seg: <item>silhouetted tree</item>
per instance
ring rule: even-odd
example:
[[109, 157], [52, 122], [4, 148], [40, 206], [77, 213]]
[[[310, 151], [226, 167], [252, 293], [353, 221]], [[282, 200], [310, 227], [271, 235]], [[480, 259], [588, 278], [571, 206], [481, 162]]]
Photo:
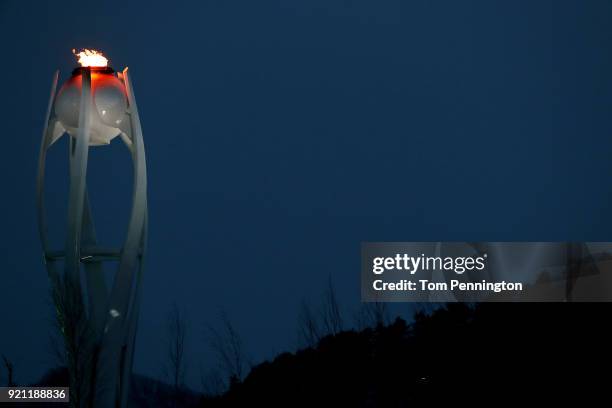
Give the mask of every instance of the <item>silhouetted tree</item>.
[[7, 375], [7, 387], [11, 387], [15, 386], [14, 375], [14, 363], [7, 357], [3, 354], [2, 357], [3, 362], [6, 369]]
[[321, 337], [321, 329], [317, 317], [306, 300], [303, 300], [300, 306], [300, 309], [298, 315], [298, 338], [302, 346], [307, 347], [314, 347], [319, 341]]
[[90, 393], [92, 358], [94, 356], [92, 331], [88, 324], [86, 311], [78, 282], [74, 283], [69, 278], [57, 278], [52, 282], [51, 295], [52, 302], [55, 309], [55, 325], [58, 332], [63, 341], [63, 347], [58, 348], [58, 358], [63, 361], [69, 372], [70, 384], [70, 406], [78, 407], [83, 405], [88, 400]]
[[329, 277], [327, 287], [324, 294], [321, 312], [321, 324], [323, 331], [326, 335], [335, 335], [343, 330], [343, 321], [334, 286], [330, 275]]
[[167, 339], [168, 361], [167, 374], [169, 377], [174, 390], [175, 400], [178, 396], [184, 381], [186, 370], [185, 347], [188, 329], [186, 320], [175, 302], [167, 318], [167, 325], [168, 335]]
[[230, 386], [233, 382], [242, 380], [246, 368], [249, 364], [249, 360], [243, 346], [243, 342], [239, 334], [230, 321], [226, 313], [222, 310], [219, 315], [219, 323], [217, 328], [215, 325], [207, 325], [205, 329], [205, 336], [211, 349], [217, 356], [221, 370], [228, 379]]
[[200, 382], [201, 390], [202, 394], [206, 397], [216, 397], [220, 395], [223, 391], [224, 385], [222, 380], [221, 375], [218, 370], [214, 369], [206, 370], [202, 367], [200, 367]]
[[383, 326], [389, 323], [390, 319], [387, 303], [383, 302], [364, 302], [359, 307], [355, 315], [355, 325], [358, 330], [363, 330], [367, 328], [375, 328], [382, 325]]
[[343, 331], [343, 319], [332, 280], [330, 276], [319, 307], [312, 307], [305, 299], [301, 302], [298, 314], [298, 339], [301, 346], [306, 347], [313, 347], [319, 342], [321, 338], [327, 335], [334, 335]]

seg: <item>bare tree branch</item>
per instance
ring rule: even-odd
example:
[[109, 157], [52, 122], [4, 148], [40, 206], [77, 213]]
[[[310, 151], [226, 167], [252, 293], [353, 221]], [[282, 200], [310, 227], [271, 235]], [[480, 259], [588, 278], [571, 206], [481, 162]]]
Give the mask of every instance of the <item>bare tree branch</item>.
[[212, 325], [206, 326], [205, 331], [206, 338], [212, 350], [217, 356], [221, 370], [225, 373], [230, 382], [235, 381], [241, 381], [249, 361], [244, 349], [242, 339], [230, 321], [226, 313], [221, 310], [220, 317], [219, 328]]
[[203, 394], [208, 397], [214, 397], [218, 396], [223, 392], [224, 386], [223, 381], [220, 374], [218, 370], [214, 369], [209, 370], [205, 371], [203, 367], [200, 367], [200, 380], [201, 390]]
[[329, 278], [327, 287], [324, 294], [321, 315], [322, 328], [326, 336], [327, 335], [335, 335], [339, 333], [343, 330], [343, 321], [332, 280], [330, 275]]
[[2, 357], [3, 362], [7, 372], [7, 386], [9, 387], [13, 387], [16, 385], [14, 379], [14, 363], [7, 357], [3, 354]]
[[314, 347], [321, 340], [321, 330], [318, 322], [315, 316], [306, 300], [303, 300], [301, 304], [298, 316], [298, 337], [301, 344], [306, 347]]
[[367, 302], [362, 304], [355, 315], [355, 324], [358, 330], [363, 330], [367, 328], [375, 328], [379, 326], [386, 326], [389, 322], [389, 311], [386, 302]]
[[64, 344], [63, 348], [55, 346], [59, 359], [64, 361], [69, 370], [70, 382], [70, 406], [83, 406], [90, 396], [91, 366], [94, 354], [92, 333], [87, 320], [87, 315], [78, 281], [73, 283], [70, 279], [64, 278], [52, 282], [51, 297], [55, 310], [55, 324]]
[[185, 347], [188, 329], [186, 320], [175, 302], [167, 318], [167, 340], [168, 362], [168, 368], [167, 373], [173, 386], [175, 402], [183, 385], [186, 372]]

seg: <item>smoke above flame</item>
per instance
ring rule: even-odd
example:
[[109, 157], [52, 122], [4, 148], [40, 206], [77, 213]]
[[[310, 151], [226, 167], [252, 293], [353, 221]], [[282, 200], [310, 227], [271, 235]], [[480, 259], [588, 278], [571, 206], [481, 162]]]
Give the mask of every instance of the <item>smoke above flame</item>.
[[108, 59], [99, 51], [87, 49], [83, 49], [77, 53], [75, 48], [72, 51], [74, 55], [78, 58], [78, 63], [83, 67], [106, 67], [108, 63]]

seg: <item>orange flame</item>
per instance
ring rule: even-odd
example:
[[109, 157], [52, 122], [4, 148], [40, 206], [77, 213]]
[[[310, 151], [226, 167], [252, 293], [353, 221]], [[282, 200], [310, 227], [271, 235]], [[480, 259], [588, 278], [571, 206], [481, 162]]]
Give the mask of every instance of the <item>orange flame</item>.
[[100, 52], [95, 50], [84, 49], [77, 53], [75, 49], [73, 49], [72, 52], [78, 59], [79, 64], [83, 67], [106, 67], [108, 63], [108, 59]]

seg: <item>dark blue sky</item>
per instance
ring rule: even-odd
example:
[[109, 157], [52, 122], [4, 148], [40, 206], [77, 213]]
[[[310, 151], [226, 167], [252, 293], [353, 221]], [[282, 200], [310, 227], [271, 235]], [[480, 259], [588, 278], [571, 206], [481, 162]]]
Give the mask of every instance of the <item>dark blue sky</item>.
[[[75, 63], [70, 49], [90, 46], [106, 52], [116, 70], [130, 66], [144, 130], [149, 174], [150, 242], [135, 370], [156, 375], [161, 371], [164, 318], [175, 300], [191, 317], [191, 380], [194, 384], [199, 362], [211, 366], [211, 356], [203, 352], [202, 326], [223, 307], [234, 321], [256, 361], [295, 346], [297, 308], [302, 298], [315, 299], [331, 273], [347, 316], [359, 303], [359, 253], [361, 241], [473, 240], [610, 240], [612, 213], [608, 208], [612, 194], [612, 3], [605, 1], [316, 1], [84, 2], [33, 2], [0, 0], [2, 150], [0, 155], [1, 217], [0, 351], [16, 359], [18, 380], [33, 380], [50, 365], [46, 341], [49, 331], [48, 283], [42, 261], [35, 214], [35, 176], [39, 144], [53, 70], [59, 68], [64, 80]], [[130, 194], [131, 172], [127, 154], [118, 139], [111, 146], [92, 151], [90, 186], [99, 235], [108, 242], [121, 242]], [[57, 145], [49, 164], [49, 201], [56, 220], [50, 224], [60, 244], [64, 225], [66, 158], [65, 140]]]

